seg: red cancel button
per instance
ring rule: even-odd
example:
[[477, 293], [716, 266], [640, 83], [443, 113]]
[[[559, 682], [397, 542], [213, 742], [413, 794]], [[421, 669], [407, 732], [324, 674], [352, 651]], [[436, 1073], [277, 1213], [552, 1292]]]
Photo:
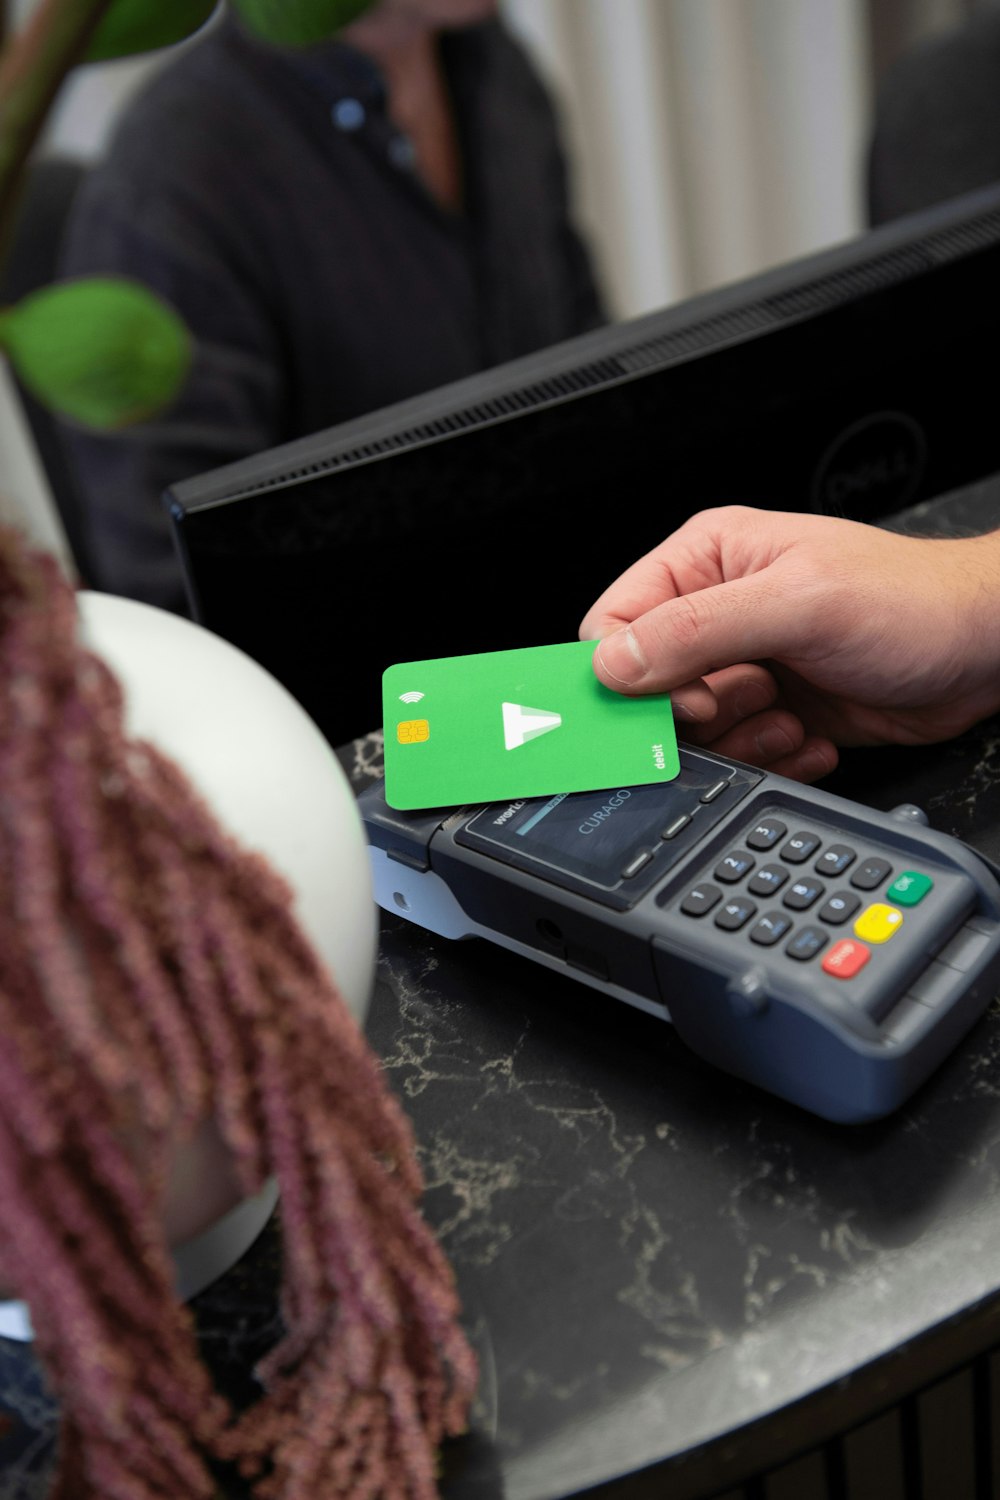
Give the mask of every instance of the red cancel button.
[[823, 958], [821, 967], [827, 973], [839, 978], [848, 979], [856, 975], [871, 957], [871, 950], [864, 944], [852, 939], [842, 939], [835, 944]]

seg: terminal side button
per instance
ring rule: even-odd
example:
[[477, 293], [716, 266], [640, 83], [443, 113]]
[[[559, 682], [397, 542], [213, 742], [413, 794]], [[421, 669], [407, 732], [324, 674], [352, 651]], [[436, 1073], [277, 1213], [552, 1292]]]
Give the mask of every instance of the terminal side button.
[[421, 872], [426, 872], [430, 867], [429, 857], [426, 852], [416, 853], [412, 851], [390, 847], [385, 850], [387, 858], [408, 867]]
[[691, 823], [691, 814], [682, 814], [676, 818], [662, 830], [659, 836], [664, 841], [672, 840], [686, 827]]
[[768, 1007], [769, 998], [765, 973], [756, 969], [751, 969], [729, 981], [726, 988], [726, 995], [732, 1014], [739, 1018], [752, 1018], [763, 1014]]
[[566, 961], [568, 966], [602, 980], [608, 980], [610, 976], [608, 964], [606, 958], [597, 951], [572, 944], [567, 944], [565, 952]]

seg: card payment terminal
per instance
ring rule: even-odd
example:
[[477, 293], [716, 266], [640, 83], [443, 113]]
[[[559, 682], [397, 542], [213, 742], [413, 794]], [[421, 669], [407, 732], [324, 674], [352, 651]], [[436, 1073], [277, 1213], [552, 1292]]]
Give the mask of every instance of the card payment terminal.
[[688, 1046], [712, 1063], [832, 1121], [875, 1119], [898, 1107], [944, 1058], [1000, 989], [1000, 887], [989, 864], [957, 839], [928, 829], [915, 807], [883, 813], [710, 753], [681, 747], [681, 773], [668, 783], [427, 812], [394, 812], [376, 784], [359, 799], [369, 840], [376, 899], [381, 906], [447, 938], [484, 937], [672, 1022]]

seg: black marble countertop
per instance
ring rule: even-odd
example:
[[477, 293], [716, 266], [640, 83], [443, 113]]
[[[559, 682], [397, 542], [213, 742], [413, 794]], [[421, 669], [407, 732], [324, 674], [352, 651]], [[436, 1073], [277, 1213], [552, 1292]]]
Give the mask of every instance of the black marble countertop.
[[[1000, 1006], [994, 1005], [944, 1065], [899, 1114], [871, 1126], [829, 1125], [700, 1063], [666, 1024], [481, 941], [449, 943], [386, 915], [369, 1034], [417, 1130], [427, 1182], [426, 1210], [455, 1265], [483, 1373], [472, 1433], [447, 1451], [443, 1487], [449, 1499], [553, 1500], [592, 1487], [625, 1500], [648, 1495], [673, 1500], [713, 1494], [851, 1427], [1000, 1340]], [[925, 808], [932, 824], [1000, 860], [1000, 721], [988, 721], [947, 746], [850, 753], [829, 786], [881, 809], [909, 800]], [[241, 1265], [196, 1301], [202, 1338], [224, 1388], [246, 1397], [253, 1357], [274, 1338], [277, 1228], [272, 1224]], [[0, 1407], [16, 1418], [0, 1452], [0, 1500], [38, 1500], [55, 1418], [25, 1348], [0, 1341]], [[984, 487], [918, 512], [916, 522], [927, 530], [982, 531], [1000, 520], [996, 489]], [[373, 735], [341, 753], [356, 786], [379, 772], [381, 737]]]

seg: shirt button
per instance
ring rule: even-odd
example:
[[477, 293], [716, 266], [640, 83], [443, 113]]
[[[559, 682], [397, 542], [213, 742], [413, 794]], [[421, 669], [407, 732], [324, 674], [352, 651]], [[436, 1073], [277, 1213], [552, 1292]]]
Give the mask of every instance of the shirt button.
[[364, 107], [359, 100], [352, 97], [346, 97], [336, 101], [332, 107], [331, 116], [335, 127], [344, 132], [358, 131], [365, 122], [366, 114]]
[[393, 166], [402, 170], [409, 170], [414, 166], [416, 157], [415, 147], [410, 139], [404, 135], [397, 135], [390, 140], [387, 150], [388, 157]]

